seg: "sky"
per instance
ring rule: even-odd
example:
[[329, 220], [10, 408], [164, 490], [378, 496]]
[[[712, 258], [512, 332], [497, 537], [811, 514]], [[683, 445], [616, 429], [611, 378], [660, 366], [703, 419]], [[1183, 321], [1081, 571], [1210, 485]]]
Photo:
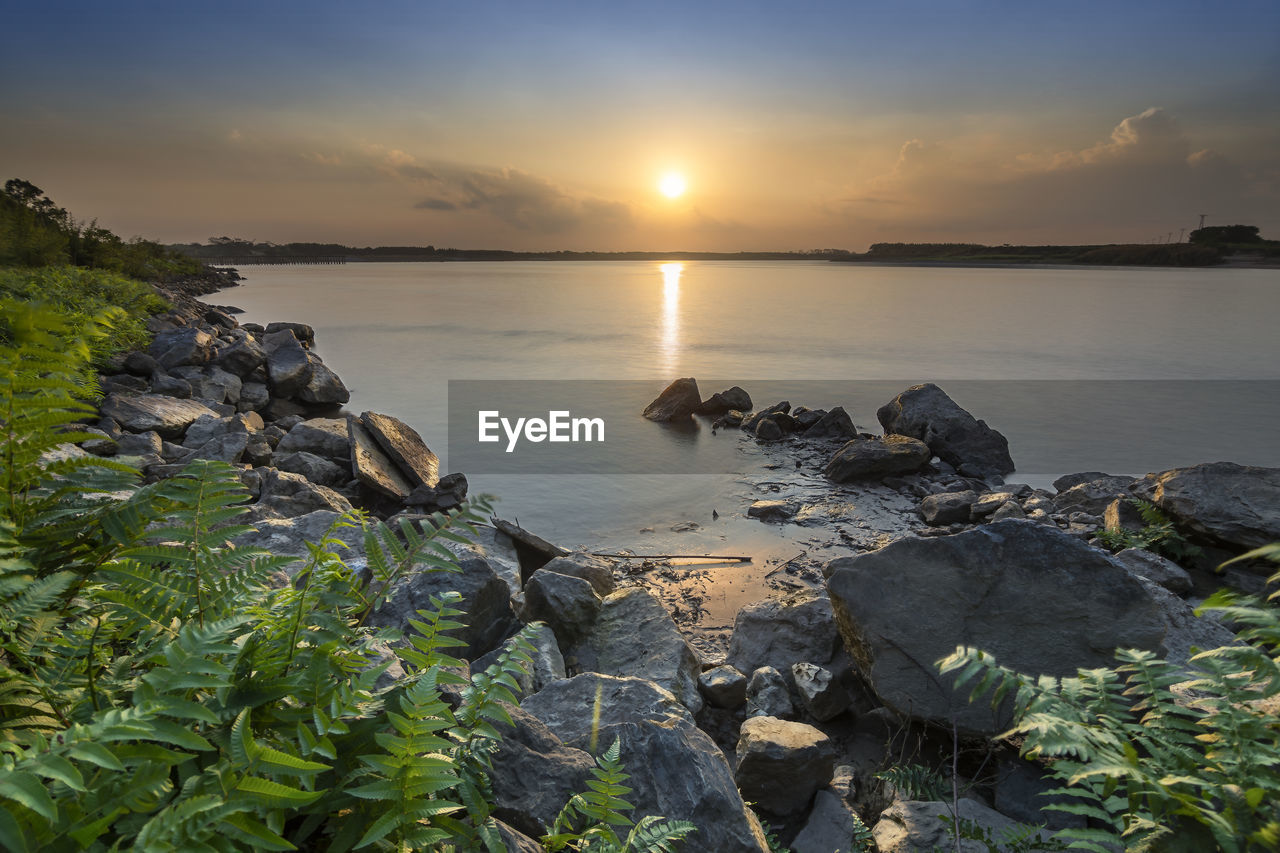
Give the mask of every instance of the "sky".
[[[29, 179], [71, 212], [125, 235], [182, 243], [229, 235], [258, 241], [552, 250], [863, 250], [874, 242], [1097, 243], [1164, 241], [1205, 224], [1255, 224], [1280, 239], [1280, 2], [1159, 2], [781, 2], [625, 2], [339, 2], [97, 3], [0, 0], [5, 36], [0, 56], [0, 177]], [[688, 189], [675, 199], [658, 191], [663, 175], [681, 174]]]

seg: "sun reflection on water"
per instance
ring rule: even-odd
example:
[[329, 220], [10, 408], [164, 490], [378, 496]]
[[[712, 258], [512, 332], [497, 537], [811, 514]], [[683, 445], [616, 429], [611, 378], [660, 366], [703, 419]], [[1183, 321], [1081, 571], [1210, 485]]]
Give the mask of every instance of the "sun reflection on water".
[[679, 304], [681, 275], [685, 266], [680, 263], [663, 263], [659, 268], [663, 275], [663, 308], [659, 346], [660, 364], [663, 378], [674, 377], [679, 359], [680, 341]]

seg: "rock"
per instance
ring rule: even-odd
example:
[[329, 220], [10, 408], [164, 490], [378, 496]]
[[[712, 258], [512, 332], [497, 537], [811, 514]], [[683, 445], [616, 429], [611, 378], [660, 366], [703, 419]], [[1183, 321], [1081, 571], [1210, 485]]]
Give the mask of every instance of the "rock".
[[274, 396], [287, 399], [297, 396], [307, 385], [311, 378], [313, 364], [308, 352], [290, 330], [284, 329], [265, 335], [264, 342], [267, 358], [268, 386]]
[[158, 433], [151, 431], [135, 434], [125, 434], [116, 439], [117, 451], [118, 455], [131, 456], [160, 455], [162, 448], [162, 440]]
[[789, 718], [795, 713], [786, 681], [780, 672], [773, 667], [765, 666], [755, 670], [749, 678], [746, 689], [746, 716], [750, 718], [760, 716], [782, 718]]
[[741, 428], [745, 431], [754, 433], [757, 425], [760, 420], [770, 418], [776, 415], [789, 413], [791, 408], [789, 401], [782, 401], [763, 410], [744, 417], [741, 423]]
[[971, 519], [971, 508], [978, 499], [978, 494], [971, 489], [957, 492], [946, 492], [927, 496], [922, 499], [919, 507], [920, 513], [925, 522], [932, 526], [944, 526], [954, 523], [965, 523]]
[[522, 616], [526, 622], [543, 621], [553, 630], [558, 641], [567, 648], [589, 633], [598, 618], [602, 608], [602, 600], [587, 580], [550, 571], [544, 567], [534, 572], [524, 587], [524, 606]]
[[499, 842], [508, 853], [542, 853], [545, 849], [540, 843], [533, 838], [517, 830], [500, 820], [496, 820], [495, 824], [499, 837]]
[[959, 406], [935, 384], [927, 383], [909, 388], [877, 411], [877, 417], [886, 433], [912, 437], [924, 441], [933, 454], [960, 470], [966, 465], [977, 470], [979, 477], [1010, 474], [1015, 467], [1008, 451], [1008, 443], [1004, 436]]
[[1165, 630], [1164, 642], [1166, 660], [1185, 669], [1189, 676], [1196, 673], [1196, 667], [1189, 662], [1196, 652], [1234, 644], [1236, 636], [1212, 614], [1205, 617], [1197, 617], [1193, 607], [1181, 598], [1154, 582], [1140, 577], [1139, 581], [1157, 604]]
[[360, 422], [374, 438], [381, 449], [399, 468], [412, 486], [435, 487], [439, 481], [439, 461], [435, 453], [430, 450], [417, 432], [396, 418], [386, 415], [367, 411], [360, 415]]
[[824, 469], [825, 476], [836, 482], [847, 482], [878, 479], [889, 476], [917, 471], [927, 464], [933, 454], [925, 443], [917, 439], [899, 435], [887, 435], [882, 439], [854, 439], [845, 444], [831, 459]]
[[[953, 850], [954, 840], [951, 827], [943, 818], [952, 816], [949, 803], [897, 800], [883, 812], [872, 830], [878, 852], [883, 853], [918, 853], [918, 851]], [[960, 819], [977, 825], [980, 829], [989, 831], [992, 837], [999, 838], [1004, 831], [1015, 827], [1015, 822], [974, 799], [965, 797], [958, 801], [958, 814]], [[989, 848], [984, 841], [961, 839], [960, 853], [989, 853]]]
[[830, 671], [811, 663], [794, 663], [791, 668], [792, 678], [803, 706], [814, 719], [820, 722], [826, 722], [841, 714], [849, 707], [850, 697], [835, 679]]
[[823, 415], [817, 422], [805, 429], [803, 434], [807, 438], [822, 438], [822, 437], [851, 439], [857, 437], [857, 429], [851, 418], [842, 407], [835, 407]]
[[584, 791], [595, 762], [587, 752], [567, 746], [538, 718], [523, 708], [507, 708], [514, 725], [497, 723], [501, 738], [492, 757], [489, 776], [494, 796], [495, 816], [521, 830], [540, 837], [553, 822], [560, 810], [572, 795]]
[[114, 419], [127, 431], [137, 433], [155, 431], [163, 438], [179, 438], [192, 422], [202, 416], [216, 417], [216, 413], [206, 405], [198, 402], [159, 395], [110, 394], [105, 398], [100, 407], [103, 414]]
[[231, 434], [246, 435], [261, 429], [263, 425], [261, 419], [254, 414], [251, 419], [248, 415], [240, 414], [228, 417], [202, 416], [193, 421], [186, 431], [182, 444], [186, 449], [195, 449], [215, 438]]
[[1116, 498], [1107, 507], [1103, 516], [1103, 525], [1106, 530], [1114, 532], [1134, 532], [1142, 530], [1146, 526], [1138, 509], [1130, 499], [1122, 498]]
[[702, 708], [702, 700], [697, 689], [697, 677], [701, 670], [698, 657], [676, 628], [675, 623], [660, 602], [647, 591], [639, 588], [628, 588], [604, 597], [599, 617], [589, 631], [573, 648], [572, 652], [584, 670], [618, 676], [634, 676], [649, 680], [672, 693], [695, 714]]
[[315, 333], [313, 327], [307, 324], [294, 322], [271, 322], [265, 327], [264, 334], [271, 335], [286, 330], [292, 333], [297, 340], [308, 347], [314, 344]]
[[1134, 484], [1133, 493], [1154, 503], [1179, 525], [1231, 550], [1253, 549], [1280, 540], [1280, 468], [1244, 466], [1228, 462], [1216, 462], [1175, 469], [1148, 475]]
[[721, 415], [733, 410], [742, 411], [749, 411], [752, 406], [751, 398], [745, 390], [738, 386], [733, 386], [725, 391], [715, 393], [695, 409], [695, 414], [706, 415]]
[[1054, 496], [1052, 500], [1056, 511], [1060, 513], [1084, 512], [1099, 517], [1104, 515], [1107, 507], [1118, 498], [1128, 498], [1129, 488], [1134, 481], [1130, 477], [1108, 477], [1078, 484]]
[[764, 810], [778, 816], [794, 814], [806, 808], [817, 791], [832, 780], [834, 768], [835, 749], [829, 737], [811, 725], [765, 717], [749, 717], [742, 725], [737, 746], [734, 777], [744, 798], [757, 804]]
[[772, 441], [781, 439], [785, 433], [775, 418], [762, 418], [757, 421], [754, 428], [755, 437], [761, 440], [768, 441]]
[[1058, 796], [1045, 796], [1051, 791], [1062, 787], [1062, 783], [1050, 776], [1033, 763], [1019, 758], [1002, 761], [997, 768], [994, 799], [994, 806], [999, 813], [1016, 821], [1028, 824], [1045, 824], [1049, 830], [1057, 830], [1073, 827], [1084, 827], [1086, 823], [1084, 818], [1054, 809], [1044, 809], [1046, 805], [1076, 802], [1073, 798]]
[[268, 389], [264, 383], [254, 382], [242, 382], [240, 398], [237, 408], [241, 411], [259, 411], [271, 401]]
[[[363, 554], [363, 533], [360, 527], [333, 527], [341, 516], [339, 512], [323, 509], [290, 518], [261, 518], [254, 521], [255, 531], [243, 534], [232, 541], [235, 546], [261, 548], [275, 555], [305, 557], [310, 554], [306, 543], [319, 543], [326, 535], [339, 539], [347, 545], [347, 549], [338, 549], [337, 553], [350, 564], [361, 559]], [[292, 568], [301, 567], [301, 562]]]
[[[217, 402], [224, 402], [234, 405], [239, 403], [242, 387], [242, 382], [238, 376], [216, 366], [207, 366], [204, 370], [200, 390], [195, 396]], [[193, 383], [193, 394], [197, 390]]]
[[305, 451], [299, 451], [278, 457], [273, 454], [276, 466], [281, 470], [302, 475], [312, 482], [326, 486], [335, 487], [343, 485], [349, 478], [349, 470], [327, 459]]
[[212, 439], [181, 457], [179, 461], [185, 463], [198, 459], [226, 462], [232, 464], [240, 462], [248, 443], [248, 435], [243, 433], [236, 434], [224, 434]]
[[716, 418], [713, 424], [713, 428], [724, 427], [740, 427], [746, 417], [743, 412], [738, 410], [732, 410]]
[[166, 370], [185, 365], [202, 365], [208, 361], [211, 355], [214, 338], [208, 333], [193, 327], [182, 327], [156, 333], [149, 348], [150, 354], [155, 358], [159, 366]]
[[[668, 692], [646, 680], [586, 674], [554, 683], [521, 703], [523, 708], [541, 719], [567, 746], [603, 750], [619, 740], [622, 762], [631, 777], [627, 784], [633, 789], [625, 798], [637, 807], [628, 817], [636, 821], [649, 814], [693, 822], [698, 828], [686, 849], [734, 853], [766, 853], [770, 849], [759, 824], [746, 808], [724, 755], [708, 735], [697, 728], [687, 710]], [[598, 729], [592, 728], [594, 719], [600, 720]]]
[[1008, 721], [1007, 706], [994, 713], [986, 701], [968, 702], [968, 688], [956, 693], [941, 683], [933, 665], [962, 644], [987, 651], [999, 662], [1020, 672], [1073, 676], [1080, 667], [1112, 666], [1115, 647], [1158, 650], [1165, 630], [1155, 601], [1128, 572], [1108, 555], [1062, 532], [1030, 521], [1006, 520], [945, 537], [902, 539], [871, 553], [832, 560], [826, 567], [828, 591], [844, 643], [860, 671], [883, 702], [898, 713], [982, 734], [1001, 732]]
[[794, 853], [861, 853], [862, 848], [853, 846], [853, 838], [857, 825], [855, 821], [856, 813], [842, 798], [829, 790], [823, 789], [816, 793], [813, 807], [805, 825], [788, 847]]
[[[532, 660], [531, 670], [514, 676], [520, 690], [514, 691], [517, 699], [534, 694], [553, 682], [566, 677], [565, 663], [554, 634], [548, 625], [536, 625], [531, 628], [533, 651], [529, 653]], [[472, 665], [473, 672], [483, 672], [496, 663], [505, 648], [504, 644], [474, 661]]]
[[736, 616], [725, 663], [744, 673], [752, 673], [759, 668], [767, 666], [789, 674], [793, 663], [812, 662], [822, 666], [831, 662], [836, 655], [840, 642], [830, 601], [825, 595], [803, 593], [796, 597], [784, 599], [769, 599], [743, 607]]
[[774, 500], [757, 500], [747, 509], [747, 516], [769, 522], [782, 522], [794, 517], [799, 508], [798, 504], [794, 501]]
[[1098, 480], [1111, 479], [1121, 479], [1103, 472], [1092, 471], [1064, 475], [1053, 481], [1052, 486], [1059, 493], [1064, 492], [1080, 484]]
[[273, 469], [263, 469], [267, 472], [261, 478], [259, 506], [286, 517], [304, 515], [319, 510], [327, 510], [339, 513], [350, 513], [353, 508], [350, 502], [342, 495], [330, 488], [313, 483], [302, 475]]
[[698, 679], [698, 687], [705, 699], [716, 707], [732, 710], [739, 708], [746, 702], [747, 680], [746, 676], [731, 666], [721, 665], [701, 673]]
[[695, 378], [682, 378], [673, 382], [643, 410], [643, 416], [651, 421], [663, 422], [684, 421], [689, 419], [694, 411], [700, 406], [701, 401]]
[[319, 406], [329, 406], [345, 404], [350, 400], [350, 393], [340, 378], [317, 357], [313, 354], [309, 354], [310, 366], [310, 376], [306, 383], [297, 394], [297, 398], [307, 404]]
[[1172, 561], [1152, 552], [1138, 548], [1127, 548], [1115, 554], [1115, 559], [1134, 575], [1151, 581], [1177, 595], [1185, 595], [1192, 591], [1193, 583], [1190, 574]]
[[349, 465], [351, 461], [347, 421], [342, 418], [315, 418], [308, 420], [301, 420], [290, 428], [276, 447], [276, 452], [282, 456], [299, 451], [306, 451], [340, 464]]
[[371, 434], [355, 416], [348, 416], [349, 451], [351, 457], [353, 474], [364, 485], [384, 495], [403, 502], [414, 488], [399, 469], [384, 453]]
[[166, 373], [158, 372], [152, 376], [151, 385], [151, 392], [156, 395], [167, 396], [182, 399], [189, 399], [192, 395], [192, 389], [190, 383], [183, 379]]
[[213, 356], [212, 360], [215, 365], [242, 378], [247, 376], [267, 363], [267, 352], [252, 336], [246, 335], [234, 343], [219, 349]]
[[150, 377], [158, 370], [159, 366], [155, 358], [147, 353], [139, 351], [133, 351], [126, 355], [123, 362], [124, 369], [133, 375], [145, 377]]
[[983, 494], [971, 505], [971, 519], [977, 521], [993, 513], [1006, 503], [1014, 499], [1012, 493], [1001, 491]]
[[541, 567], [548, 571], [588, 580], [597, 595], [604, 597], [614, 592], [616, 585], [613, 577], [610, 563], [604, 559], [580, 552], [575, 552], [554, 558]]
[[993, 522], [1008, 519], [1023, 519], [1027, 517], [1021, 505], [1015, 500], [1009, 500], [1003, 504], [991, 515], [990, 520]]
[[149, 384], [146, 378], [124, 373], [113, 375], [104, 375], [99, 377], [99, 386], [102, 393], [125, 392], [143, 393], [149, 390]]
[[802, 432], [806, 431], [812, 427], [828, 414], [825, 410], [816, 410], [801, 406], [795, 408], [791, 413], [792, 417], [796, 423], [798, 430]]
[[432, 610], [431, 598], [454, 590], [463, 597], [456, 607], [464, 612], [465, 627], [445, 632], [466, 644], [457, 649], [457, 655], [472, 661], [497, 648], [509, 636], [516, 622], [511, 605], [509, 587], [487, 559], [483, 550], [474, 544], [451, 543], [450, 548], [461, 571], [457, 573], [424, 568], [404, 578], [395, 585], [390, 599], [370, 617], [370, 623], [411, 631], [409, 619], [418, 619], [417, 610]]

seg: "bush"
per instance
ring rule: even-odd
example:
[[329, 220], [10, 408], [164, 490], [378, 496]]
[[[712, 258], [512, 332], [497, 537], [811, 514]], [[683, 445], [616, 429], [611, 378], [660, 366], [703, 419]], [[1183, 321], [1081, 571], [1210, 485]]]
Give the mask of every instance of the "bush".
[[[962, 647], [939, 664], [942, 673], [955, 673], [957, 686], [973, 683], [972, 699], [989, 693], [995, 706], [1013, 696], [1015, 725], [1003, 736], [1020, 740], [1023, 755], [1048, 762], [1050, 773], [1064, 785], [1055, 791], [1072, 802], [1045, 806], [1089, 818], [1090, 828], [1061, 830], [1073, 847], [1091, 850], [1244, 851], [1280, 849], [1280, 609], [1274, 604], [1279, 592], [1264, 600], [1221, 592], [1200, 609], [1220, 613], [1238, 627], [1241, 644], [1201, 652], [1191, 659], [1198, 671], [1193, 675], [1147, 651], [1117, 650], [1118, 667], [1079, 671], [1076, 677], [1028, 676], [1008, 670], [983, 651]], [[1244, 555], [1280, 561], [1280, 546], [1272, 546]], [[1280, 571], [1270, 581], [1280, 583]]]

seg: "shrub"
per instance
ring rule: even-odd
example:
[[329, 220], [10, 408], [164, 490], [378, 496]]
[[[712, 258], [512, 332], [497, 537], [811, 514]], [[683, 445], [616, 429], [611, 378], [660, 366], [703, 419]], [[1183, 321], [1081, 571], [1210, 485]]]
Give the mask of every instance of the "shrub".
[[[1060, 831], [1077, 848], [1100, 851], [1122, 848], [1129, 850], [1247, 851], [1280, 849], [1280, 611], [1275, 604], [1279, 592], [1264, 600], [1220, 592], [1200, 609], [1219, 612], [1237, 627], [1240, 644], [1201, 652], [1191, 659], [1198, 671], [1193, 675], [1147, 651], [1117, 650], [1118, 667], [1078, 671], [1076, 677], [1026, 676], [1005, 668], [983, 651], [962, 647], [939, 664], [942, 673], [955, 673], [957, 686], [973, 683], [972, 699], [989, 693], [994, 704], [1013, 696], [1014, 725], [1004, 736], [1020, 739], [1024, 756], [1048, 761], [1050, 773], [1064, 785], [1055, 791], [1072, 801], [1045, 806], [1089, 818], [1091, 827]], [[1245, 554], [1280, 561], [1280, 545]], [[1280, 583], [1280, 571], [1270, 581]]]

